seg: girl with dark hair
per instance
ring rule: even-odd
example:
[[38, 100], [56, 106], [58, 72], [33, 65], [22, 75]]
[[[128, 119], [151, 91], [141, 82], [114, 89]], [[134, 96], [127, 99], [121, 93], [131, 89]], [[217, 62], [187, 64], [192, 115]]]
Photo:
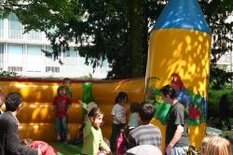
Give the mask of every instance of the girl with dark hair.
[[128, 100], [128, 95], [124, 92], [119, 92], [115, 99], [115, 104], [112, 109], [111, 114], [113, 117], [112, 129], [112, 133], [110, 139], [110, 145], [112, 152], [115, 152], [116, 150], [116, 140], [122, 128], [123, 129], [125, 127], [126, 123], [126, 119], [127, 111], [126, 104]]
[[111, 154], [111, 151], [109, 147], [105, 142], [102, 135], [102, 131], [100, 127], [101, 126], [103, 122], [103, 118], [104, 114], [103, 113], [99, 108], [95, 107], [93, 108], [92, 108], [88, 114], [88, 117], [83, 130], [84, 135], [83, 138], [83, 146], [81, 152], [84, 155], [97, 155], [101, 153], [102, 154]]

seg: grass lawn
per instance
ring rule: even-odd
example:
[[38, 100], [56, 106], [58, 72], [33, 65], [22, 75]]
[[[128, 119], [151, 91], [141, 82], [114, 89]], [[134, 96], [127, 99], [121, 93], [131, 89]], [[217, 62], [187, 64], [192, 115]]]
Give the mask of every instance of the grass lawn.
[[50, 142], [49, 144], [55, 148], [56, 150], [57, 148], [58, 154], [59, 155], [80, 155], [81, 150], [82, 146], [82, 144], [75, 145], [62, 143], [56, 142]]

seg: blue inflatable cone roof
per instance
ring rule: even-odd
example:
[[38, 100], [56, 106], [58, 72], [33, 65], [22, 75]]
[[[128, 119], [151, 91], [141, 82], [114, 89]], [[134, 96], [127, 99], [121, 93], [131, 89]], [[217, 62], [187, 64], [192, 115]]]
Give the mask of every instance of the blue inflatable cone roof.
[[169, 0], [168, 4], [167, 4], [162, 12], [158, 18], [152, 30], [165, 29], [173, 28], [195, 30], [205, 32], [209, 34], [211, 33], [211, 31], [205, 19], [201, 9], [197, 1], [198, 0]]

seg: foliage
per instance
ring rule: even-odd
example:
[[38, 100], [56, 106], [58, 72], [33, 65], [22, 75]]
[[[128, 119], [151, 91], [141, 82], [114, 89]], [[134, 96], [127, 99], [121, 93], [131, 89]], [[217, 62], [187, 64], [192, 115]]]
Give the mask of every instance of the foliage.
[[[208, 118], [213, 117], [219, 118], [218, 110], [218, 106], [219, 102], [220, 99], [223, 94], [228, 94], [228, 95], [230, 102], [231, 103], [233, 103], [233, 90], [231, 89], [225, 89], [217, 90], [211, 89], [209, 90], [208, 103]], [[232, 118], [233, 116], [233, 104], [231, 104], [230, 103], [230, 109], [231, 113], [230, 114]]]
[[59, 0], [55, 1], [49, 0], [24, 0], [22, 5], [19, 1], [11, 0], [0, 2], [5, 10], [5, 15], [10, 12], [16, 13], [23, 25], [26, 25], [26, 31], [33, 29], [43, 31], [45, 31], [48, 38], [53, 46], [53, 50], [52, 54], [54, 59], [58, 59], [61, 53], [69, 50], [69, 42], [75, 42], [80, 53], [80, 55], [86, 58], [86, 64], [92, 64], [93, 68], [102, 64], [102, 61], [107, 59], [112, 69], [108, 74], [108, 78], [118, 78], [143, 77], [146, 69], [146, 63], [148, 44], [148, 38], [149, 28], [153, 25], [153, 21], [157, 18], [164, 5], [162, 4], [163, 0], [134, 0], [125, 1], [121, 0], [78, 0]]
[[202, 0], [200, 3], [204, 12], [204, 13], [212, 31], [212, 45], [211, 54], [210, 75], [210, 88], [216, 89], [220, 89], [225, 88], [226, 84], [230, 84], [233, 79], [233, 73], [219, 68], [216, 64], [216, 63], [225, 53], [229, 52], [233, 52], [233, 21], [229, 22], [225, 20], [231, 15], [233, 15], [233, 2], [230, 0], [217, 0], [211, 1], [209, 4], [209, 1]]
[[[10, 0], [0, 1], [5, 16], [10, 12], [16, 13], [23, 25], [26, 25], [26, 32], [32, 29], [36, 30], [45, 31], [48, 38], [53, 46], [52, 54], [54, 59], [58, 59], [61, 53], [69, 50], [69, 42], [75, 42], [80, 53], [80, 55], [86, 58], [86, 64], [91, 64], [94, 68], [99, 65], [101, 66], [103, 60], [107, 59], [112, 69], [108, 74], [108, 78], [118, 78], [141, 77], [145, 75], [147, 56], [149, 31], [154, 22], [157, 18], [165, 5], [167, 1], [161, 0], [99, 0], [26, 0], [22, 1]], [[232, 73], [219, 69], [216, 65], [217, 60], [225, 53], [232, 49], [232, 23], [226, 23], [225, 20], [232, 11], [233, 7], [232, 0], [198, 0], [209, 24], [213, 34], [212, 58], [211, 62], [210, 81], [211, 88], [220, 89], [232, 80]]]
[[21, 76], [19, 75], [15, 72], [8, 71], [4, 71], [1, 67], [0, 69], [0, 77], [3, 78], [8, 78], [12, 77], [13, 78], [17, 78]]

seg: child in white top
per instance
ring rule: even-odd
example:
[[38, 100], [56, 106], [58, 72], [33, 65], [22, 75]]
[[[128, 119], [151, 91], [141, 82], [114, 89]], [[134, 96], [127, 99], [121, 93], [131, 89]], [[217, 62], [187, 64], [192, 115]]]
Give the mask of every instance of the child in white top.
[[119, 92], [115, 99], [115, 104], [112, 109], [111, 114], [113, 117], [112, 129], [112, 133], [110, 139], [110, 145], [112, 152], [115, 152], [116, 146], [116, 139], [120, 132], [120, 130], [124, 128], [126, 124], [126, 120], [127, 110], [126, 105], [125, 107], [127, 100], [128, 102], [128, 95], [124, 92]]

